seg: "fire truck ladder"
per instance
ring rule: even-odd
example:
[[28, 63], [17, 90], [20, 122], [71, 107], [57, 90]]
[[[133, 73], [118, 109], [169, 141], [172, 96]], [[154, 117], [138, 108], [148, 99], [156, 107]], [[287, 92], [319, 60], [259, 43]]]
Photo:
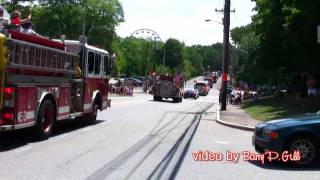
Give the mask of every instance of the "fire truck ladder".
[[23, 41], [14, 39], [8, 39], [7, 43], [8, 47], [8, 59], [7, 66], [10, 67], [20, 69], [36, 69], [37, 71], [56, 72], [71, 74], [76, 74], [76, 70], [79, 62], [79, 58], [78, 55], [68, 52], [52, 48]]

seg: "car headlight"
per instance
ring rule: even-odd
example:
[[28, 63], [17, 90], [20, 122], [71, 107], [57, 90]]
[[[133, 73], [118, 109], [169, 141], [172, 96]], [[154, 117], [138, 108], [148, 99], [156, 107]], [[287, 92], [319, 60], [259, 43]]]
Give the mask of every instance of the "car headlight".
[[278, 139], [279, 138], [279, 134], [275, 131], [267, 130], [263, 130], [262, 133], [262, 137], [269, 139]]

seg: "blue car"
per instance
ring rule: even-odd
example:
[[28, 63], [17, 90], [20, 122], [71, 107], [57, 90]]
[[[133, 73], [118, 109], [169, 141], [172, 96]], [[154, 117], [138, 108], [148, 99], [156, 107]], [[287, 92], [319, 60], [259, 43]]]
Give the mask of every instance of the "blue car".
[[298, 117], [268, 121], [269, 122], [263, 122], [256, 125], [254, 134], [252, 138], [252, 142], [257, 152], [263, 153], [270, 152], [277, 152], [280, 156], [277, 160], [283, 160], [283, 153], [289, 153], [289, 155], [293, 155], [295, 152], [299, 152], [299, 159], [291, 159], [294, 164], [299, 165], [308, 165], [312, 164], [318, 160], [320, 153], [320, 113], [315, 113], [311, 114], [308, 114]]

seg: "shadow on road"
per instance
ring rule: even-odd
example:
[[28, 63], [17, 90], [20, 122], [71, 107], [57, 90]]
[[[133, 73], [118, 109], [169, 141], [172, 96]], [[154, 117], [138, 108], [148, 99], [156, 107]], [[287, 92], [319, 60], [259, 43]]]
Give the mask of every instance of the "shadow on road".
[[290, 171], [319, 171], [320, 169], [320, 161], [317, 163], [313, 165], [306, 167], [299, 167], [289, 163], [280, 162], [276, 161], [271, 162], [267, 161], [263, 164], [261, 162], [255, 161], [250, 161], [248, 162], [256, 166], [264, 169], [273, 170]]
[[[3, 132], [0, 133], [0, 152], [3, 152], [12, 150], [29, 144], [30, 143], [38, 142], [34, 132], [34, 131], [33, 127], [19, 130]], [[54, 131], [51, 137], [53, 137], [72, 132], [86, 127], [89, 126], [88, 123], [83, 120], [79, 120], [69, 119], [56, 123], [56, 125]], [[93, 125], [98, 124], [102, 122], [104, 122], [100, 120], [97, 120]]]
[[[157, 138], [160, 134], [165, 135], [159, 139], [155, 145], [151, 147], [145, 155], [137, 162], [135, 162], [135, 165], [126, 176], [124, 179], [129, 179], [136, 171], [148, 158], [168, 135], [178, 127], [181, 123], [185, 121], [186, 117], [191, 114], [195, 116], [188, 125], [188, 126], [176, 141], [165, 156], [161, 160], [150, 173], [146, 179], [174, 179], [176, 176], [182, 164], [190, 145], [194, 135], [196, 133], [202, 114], [210, 108], [214, 104], [211, 103], [203, 107], [197, 112], [169, 111], [165, 113], [151, 131], [143, 138], [125, 151], [109, 162], [103, 167], [87, 178], [88, 179], [105, 179], [122, 165], [130, 159], [153, 140]], [[161, 122], [171, 113], [176, 114], [168, 122], [161, 126], [160, 127]], [[175, 123], [174, 128], [166, 129], [171, 124]]]
[[[189, 148], [193, 138], [197, 130], [202, 116], [207, 110], [213, 106], [213, 104], [210, 104], [203, 108], [199, 111], [194, 113], [195, 115], [192, 121], [186, 129], [178, 139], [169, 151], [163, 158], [159, 164], [156, 167], [150, 174], [147, 179], [175, 179], [176, 175], [177, 175], [186, 155], [187, 152]], [[185, 114], [193, 114], [188, 112]]]
[[174, 101], [170, 99], [163, 99], [159, 101], [149, 100], [150, 101], [158, 103], [163, 103], [163, 102], [167, 103], [178, 104], [176, 102], [172, 102]]

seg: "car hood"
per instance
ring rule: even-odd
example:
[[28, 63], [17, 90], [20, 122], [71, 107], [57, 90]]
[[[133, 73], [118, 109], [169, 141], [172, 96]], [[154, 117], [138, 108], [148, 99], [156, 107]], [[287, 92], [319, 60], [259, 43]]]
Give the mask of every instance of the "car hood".
[[307, 115], [303, 115], [290, 118], [280, 119], [273, 120], [265, 122], [260, 123], [256, 126], [259, 128], [260, 127], [270, 126], [281, 127], [287, 127], [301, 125], [309, 124], [318, 123], [320, 124], [320, 115], [312, 114], [305, 114]]

